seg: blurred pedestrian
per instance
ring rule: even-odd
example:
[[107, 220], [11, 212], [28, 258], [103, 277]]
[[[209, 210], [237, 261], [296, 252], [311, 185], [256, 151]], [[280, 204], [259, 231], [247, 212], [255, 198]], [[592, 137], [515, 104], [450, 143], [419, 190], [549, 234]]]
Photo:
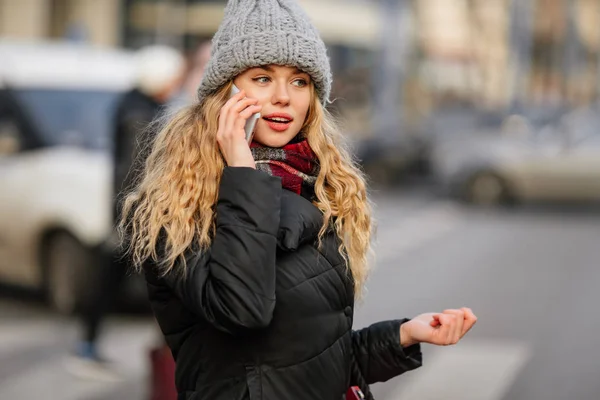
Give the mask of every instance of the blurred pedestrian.
[[[124, 189], [131, 186], [137, 179], [137, 172], [143, 161], [144, 155], [138, 143], [144, 140], [143, 136], [153, 135], [153, 130], [149, 125], [161, 114], [163, 108], [180, 87], [186, 61], [177, 50], [163, 46], [149, 46], [138, 51], [137, 58], [137, 86], [123, 95], [116, 108], [114, 129], [113, 152], [114, 169], [113, 174], [113, 216], [115, 221], [119, 219], [118, 205], [119, 193]], [[99, 379], [112, 379], [116, 377], [98, 351], [98, 339], [102, 323], [113, 305], [128, 267], [115, 252], [115, 248], [110, 242], [99, 250], [96, 283], [89, 291], [81, 310], [81, 317], [83, 332], [70, 366], [71, 371], [78, 376]]]
[[[455, 344], [475, 324], [475, 315], [466, 308], [377, 323], [361, 330], [352, 330], [354, 301], [364, 290], [371, 230], [371, 213], [364, 180], [345, 148], [335, 123], [326, 109], [332, 80], [325, 45], [301, 8], [292, 0], [230, 0], [226, 8], [225, 17], [213, 41], [213, 53], [198, 92], [200, 102], [184, 109], [166, 125], [156, 138], [140, 182], [126, 198], [120, 228], [134, 264], [144, 272], [154, 313], [177, 362], [176, 381], [180, 399], [342, 399], [351, 387], [358, 386], [371, 398], [368, 384], [389, 379], [421, 365], [420, 342], [442, 345]], [[245, 138], [245, 122], [255, 113], [261, 113], [250, 144]], [[232, 83], [242, 91], [231, 97]]]
[[173, 113], [178, 111], [182, 108], [191, 104], [197, 100], [197, 89], [204, 75], [206, 66], [211, 56], [211, 41], [204, 41], [191, 52], [188, 58], [187, 68], [183, 82], [179, 92], [174, 98], [170, 105], [170, 112]]
[[197, 100], [197, 90], [204, 76], [206, 68], [211, 56], [211, 41], [202, 41], [192, 54], [190, 58], [191, 59], [190, 66], [183, 85], [186, 95], [191, 99]]
[[[144, 157], [140, 158], [139, 152], [145, 150], [140, 144], [154, 134], [155, 129], [148, 129], [150, 123], [154, 122], [165, 110], [166, 105], [171, 101], [178, 91], [184, 78], [185, 60], [180, 52], [169, 47], [156, 45], [143, 48], [137, 54], [138, 74], [137, 86], [123, 96], [117, 108], [115, 123], [114, 152], [115, 163], [114, 180], [114, 193], [119, 194], [125, 189], [130, 187], [137, 178]], [[114, 216], [118, 216], [118, 211], [115, 207]], [[145, 137], [140, 136], [145, 132]]]

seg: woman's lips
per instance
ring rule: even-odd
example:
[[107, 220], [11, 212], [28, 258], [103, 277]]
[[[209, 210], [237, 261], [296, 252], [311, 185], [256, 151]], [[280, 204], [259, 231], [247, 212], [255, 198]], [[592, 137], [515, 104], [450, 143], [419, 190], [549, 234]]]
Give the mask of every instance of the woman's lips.
[[263, 118], [269, 127], [271, 129], [278, 132], [282, 132], [288, 129], [293, 121], [293, 118], [289, 114], [279, 113], [274, 113], [264, 116]]
[[292, 121], [282, 122], [278, 122], [266, 119], [265, 120], [265, 121], [269, 127], [273, 130], [278, 132], [282, 132], [288, 129], [291, 125]]

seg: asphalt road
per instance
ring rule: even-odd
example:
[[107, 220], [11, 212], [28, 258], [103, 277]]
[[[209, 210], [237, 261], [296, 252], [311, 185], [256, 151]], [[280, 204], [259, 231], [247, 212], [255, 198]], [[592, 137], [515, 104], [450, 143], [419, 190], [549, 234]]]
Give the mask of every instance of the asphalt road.
[[[470, 306], [480, 318], [476, 327], [459, 345], [443, 348], [423, 345], [424, 367], [373, 387], [377, 399], [402, 400], [596, 400], [600, 398], [600, 351], [595, 344], [600, 328], [597, 307], [600, 303], [600, 294], [597, 287], [600, 282], [600, 210], [550, 207], [526, 207], [513, 210], [474, 210], [414, 192], [376, 195], [378, 223], [377, 265], [369, 282], [367, 295], [356, 311], [356, 328], [384, 319], [416, 316], [420, 313], [464, 306]], [[147, 399], [147, 350], [158, 336], [150, 318], [120, 316], [111, 319], [102, 343], [106, 356], [113, 360], [124, 381], [109, 384], [73, 379], [62, 366], [76, 332], [75, 322], [54, 316], [40, 305], [6, 298], [0, 298], [0, 399], [22, 400], [34, 398], [69, 400]]]

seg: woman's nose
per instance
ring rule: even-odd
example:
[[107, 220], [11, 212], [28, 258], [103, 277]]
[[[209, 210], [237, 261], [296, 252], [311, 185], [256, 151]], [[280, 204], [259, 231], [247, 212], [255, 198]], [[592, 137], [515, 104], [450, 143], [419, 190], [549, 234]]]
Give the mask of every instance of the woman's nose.
[[286, 84], [277, 84], [275, 88], [275, 91], [273, 95], [272, 102], [273, 104], [288, 105], [290, 101], [290, 99], [288, 89]]

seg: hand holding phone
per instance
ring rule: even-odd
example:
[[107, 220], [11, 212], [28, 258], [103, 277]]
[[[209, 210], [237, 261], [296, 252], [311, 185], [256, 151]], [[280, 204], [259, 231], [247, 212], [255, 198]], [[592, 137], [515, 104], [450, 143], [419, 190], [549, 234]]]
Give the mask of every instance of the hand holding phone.
[[[255, 113], [247, 120], [244, 128], [245, 132], [246, 142], [250, 143], [252, 139], [254, 133], [254, 129], [258, 120], [262, 115], [259, 113]], [[240, 92], [239, 88], [234, 84], [232, 86], [230, 97], [232, 97], [236, 94]]]
[[231, 167], [246, 167], [255, 168], [255, 162], [248, 141], [252, 139], [252, 130], [247, 130], [251, 133], [248, 138], [243, 130], [249, 118], [254, 114], [261, 112], [262, 106], [258, 105], [258, 100], [245, 97], [243, 91], [236, 94], [224, 104], [219, 113], [218, 129], [216, 133], [216, 139], [222, 155], [227, 165]]

